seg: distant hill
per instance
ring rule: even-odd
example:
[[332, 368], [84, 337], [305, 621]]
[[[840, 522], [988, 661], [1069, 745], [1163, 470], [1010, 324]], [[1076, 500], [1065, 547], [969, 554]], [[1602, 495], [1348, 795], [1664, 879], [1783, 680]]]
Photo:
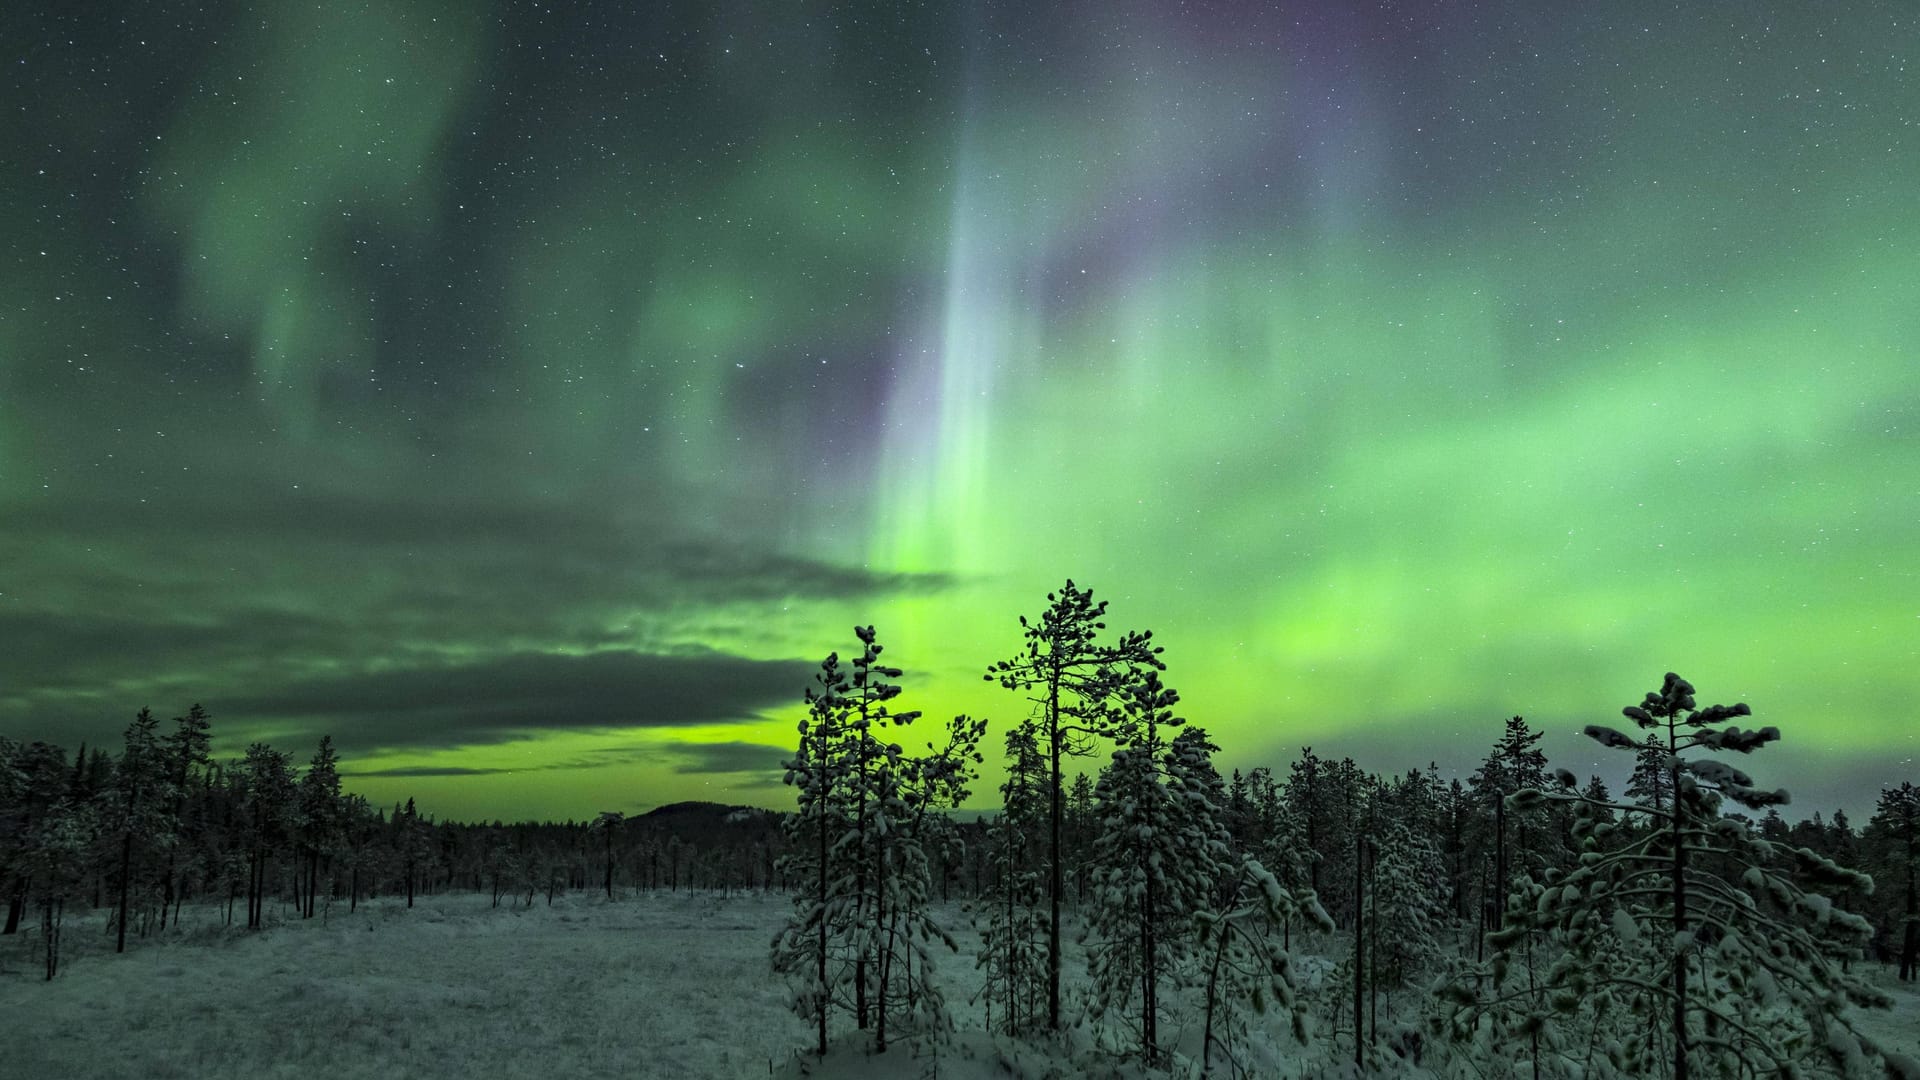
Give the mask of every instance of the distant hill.
[[769, 837], [779, 831], [782, 815], [777, 812], [759, 808], [702, 801], [685, 801], [660, 806], [628, 820], [639, 829], [677, 837], [684, 841], [705, 845], [716, 843], [740, 842]]
[[779, 812], [760, 808], [701, 801], [683, 801], [657, 807], [639, 816], [639, 820], [649, 820], [678, 827], [682, 823], [705, 821], [721, 824], [764, 824], [781, 816]]

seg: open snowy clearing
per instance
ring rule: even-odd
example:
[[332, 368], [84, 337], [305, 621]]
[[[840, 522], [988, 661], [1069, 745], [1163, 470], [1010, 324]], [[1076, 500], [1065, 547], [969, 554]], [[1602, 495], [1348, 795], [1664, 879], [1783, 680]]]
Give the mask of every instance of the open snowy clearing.
[[327, 1077], [390, 1080], [401, 1077], [759, 1077], [808, 1037], [805, 1027], [785, 1006], [786, 990], [767, 973], [767, 944], [787, 905], [782, 898], [678, 893], [607, 903], [537, 901], [531, 910], [492, 909], [484, 895], [429, 896], [409, 912], [402, 901], [378, 900], [350, 916], [339, 907], [327, 921], [283, 923], [258, 934], [194, 929], [217, 918], [211, 909], [193, 912], [181, 939], [130, 944], [128, 954], [115, 957], [96, 917], [67, 927], [69, 961], [53, 984], [39, 982], [37, 931], [6, 947], [0, 969], [0, 1002], [12, 1029], [6, 1074], [24, 1077]]
[[[492, 909], [486, 897], [465, 894], [424, 898], [409, 912], [402, 901], [382, 900], [308, 922], [286, 921], [258, 934], [225, 929], [215, 909], [190, 910], [183, 934], [130, 944], [128, 954], [115, 956], [96, 916], [69, 922], [64, 970], [51, 985], [40, 980], [38, 928], [0, 943], [0, 1003], [10, 1031], [4, 1074], [38, 1078], [311, 1078], [615, 1077], [732, 1078], [764, 1076], [894, 1077], [936, 1075], [928, 1060], [912, 1061], [909, 1047], [880, 1061], [840, 1049], [824, 1068], [795, 1054], [810, 1044], [811, 1030], [787, 1008], [788, 989], [768, 971], [767, 945], [790, 907], [783, 896], [684, 893], [636, 894], [613, 904], [579, 897], [525, 910]], [[978, 984], [971, 951], [977, 940], [956, 906], [943, 912], [963, 951], [941, 958], [940, 975], [961, 1033], [942, 1053], [937, 1076], [956, 1078], [1048, 1074], [1046, 1056], [984, 1035], [979, 1010], [967, 1003]], [[1920, 1056], [1920, 994], [1896, 988], [1896, 1012], [1863, 1018], [1863, 1027], [1892, 1047]], [[1277, 1031], [1273, 1050], [1288, 1057], [1300, 1052]], [[1307, 1056], [1324, 1062], [1331, 1047], [1321, 1042]]]

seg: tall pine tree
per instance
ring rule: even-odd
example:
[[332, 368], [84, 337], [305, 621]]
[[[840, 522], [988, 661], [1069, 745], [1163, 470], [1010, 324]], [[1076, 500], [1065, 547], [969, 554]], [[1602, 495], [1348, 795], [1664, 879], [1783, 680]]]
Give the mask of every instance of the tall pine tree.
[[1099, 642], [1108, 603], [1094, 601], [1091, 590], [1078, 588], [1070, 578], [1062, 589], [1047, 596], [1048, 606], [1034, 623], [1021, 615], [1024, 644], [1017, 656], [993, 664], [983, 678], [1027, 695], [1039, 708], [1043, 745], [1049, 763], [1048, 914], [1048, 1028], [1058, 1030], [1061, 1022], [1061, 916], [1064, 891], [1063, 757], [1089, 755], [1098, 741], [1116, 735], [1117, 703], [1144, 669], [1165, 670], [1150, 631], [1124, 633], [1112, 645]]

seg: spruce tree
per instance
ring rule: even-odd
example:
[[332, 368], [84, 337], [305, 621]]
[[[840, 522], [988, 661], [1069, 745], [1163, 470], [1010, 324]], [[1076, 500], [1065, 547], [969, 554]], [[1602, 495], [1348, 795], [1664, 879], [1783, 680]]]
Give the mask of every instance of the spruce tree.
[[1467, 784], [1475, 799], [1472, 835], [1483, 853], [1480, 905], [1483, 929], [1494, 930], [1502, 925], [1505, 897], [1520, 874], [1538, 876], [1548, 867], [1565, 868], [1572, 854], [1563, 846], [1564, 816], [1557, 807], [1535, 805], [1517, 811], [1505, 804], [1507, 797], [1520, 790], [1541, 788], [1547, 784], [1546, 756], [1537, 745], [1543, 733], [1532, 730], [1523, 717], [1514, 716], [1506, 720], [1502, 736]]
[[1664, 812], [1672, 807], [1672, 783], [1667, 751], [1658, 735], [1650, 732], [1634, 747], [1635, 759], [1624, 793], [1628, 799], [1651, 808], [1654, 812]]

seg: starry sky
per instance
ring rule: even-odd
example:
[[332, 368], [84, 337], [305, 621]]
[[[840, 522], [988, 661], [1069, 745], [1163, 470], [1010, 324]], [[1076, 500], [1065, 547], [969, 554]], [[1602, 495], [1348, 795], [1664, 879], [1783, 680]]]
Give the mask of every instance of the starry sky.
[[992, 717], [991, 745], [1028, 707], [979, 677], [1068, 576], [1110, 601], [1113, 626], [1154, 629], [1190, 719], [1212, 731], [1226, 766], [1283, 765], [1305, 744], [1383, 770], [1472, 767], [1515, 712], [1546, 729], [1554, 760], [1585, 773], [1604, 757], [1577, 735], [1676, 671], [1787, 733], [1749, 769], [1808, 809], [1870, 810], [1874, 789], [1920, 770], [1920, 26], [1910, 4], [1162, 3], [472, 3], [438, 0], [73, 5], [30, 0], [0, 10], [0, 733], [111, 747], [135, 709], [211, 708], [222, 754], [261, 738], [304, 759], [331, 732], [358, 791], [458, 818], [578, 817], [693, 798], [785, 806], [778, 775], [811, 667], [874, 622], [916, 709]]

